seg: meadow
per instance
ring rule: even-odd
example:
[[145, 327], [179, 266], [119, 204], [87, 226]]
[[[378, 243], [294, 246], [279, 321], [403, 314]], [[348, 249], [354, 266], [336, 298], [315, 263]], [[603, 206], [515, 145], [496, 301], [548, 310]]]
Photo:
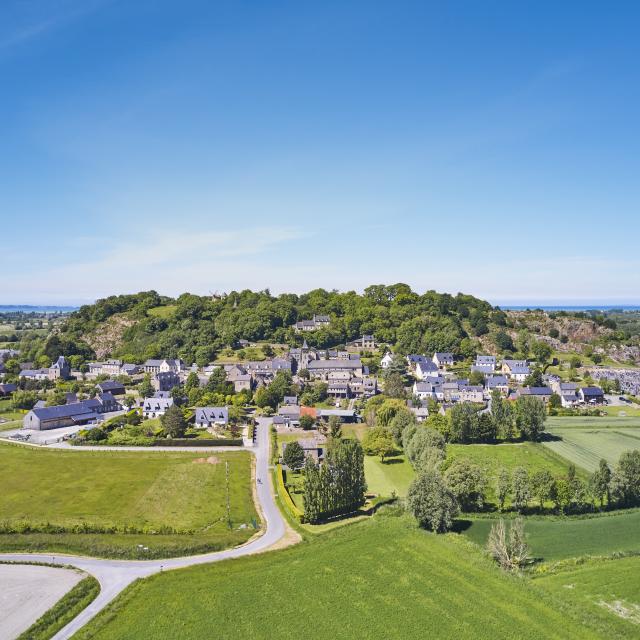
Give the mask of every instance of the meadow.
[[550, 638], [583, 639], [602, 637], [576, 618], [568, 617], [559, 598], [551, 598], [525, 581], [505, 574], [459, 535], [438, 536], [419, 530], [409, 518], [381, 513], [374, 518], [330, 531], [286, 550], [159, 574], [132, 585], [76, 637], [109, 640], [144, 637], [188, 640], [208, 637], [269, 639], [275, 636], [282, 639], [389, 638], [407, 639], [428, 637], [470, 639], [515, 637], [526, 639]]
[[[220, 452], [206, 458], [196, 453], [138, 452], [85, 452], [36, 449], [17, 445], [0, 444], [0, 511], [2, 515], [0, 547], [5, 550], [55, 549], [111, 556], [135, 556], [138, 544], [150, 547], [146, 557], [222, 548], [244, 542], [254, 531], [252, 526], [239, 530], [240, 525], [252, 525], [257, 520], [250, 483], [251, 463], [249, 454]], [[227, 515], [226, 462], [229, 466], [230, 529]]]
[[[525, 528], [533, 556], [546, 562], [587, 555], [607, 555], [619, 552], [640, 552], [640, 509], [631, 511], [619, 511], [613, 514], [606, 514], [590, 517], [568, 518], [526, 518]], [[484, 548], [491, 526], [497, 520], [489, 518], [469, 520], [470, 527], [463, 531], [467, 537]]]
[[590, 561], [582, 565], [564, 568], [558, 572], [536, 578], [534, 584], [539, 585], [549, 593], [564, 600], [570, 605], [585, 611], [591, 621], [599, 627], [608, 638], [620, 638], [637, 639], [640, 635], [640, 564], [640, 557], [635, 556], [611, 560]]
[[576, 466], [591, 472], [595, 471], [598, 467], [600, 460], [604, 458], [613, 468], [622, 453], [627, 450], [640, 449], [640, 428], [611, 427], [605, 428], [579, 428], [571, 427], [566, 429], [554, 428], [552, 434], [561, 440], [549, 440], [544, 442], [545, 447], [575, 464]]

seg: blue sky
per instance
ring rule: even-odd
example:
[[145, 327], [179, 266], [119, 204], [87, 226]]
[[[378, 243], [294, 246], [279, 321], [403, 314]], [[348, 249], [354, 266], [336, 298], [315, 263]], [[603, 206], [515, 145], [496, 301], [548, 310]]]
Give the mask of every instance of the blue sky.
[[640, 228], [640, 38], [640, 6], [633, 2], [347, 2], [219, 2], [187, 0], [4, 0], [0, 5], [0, 205], [4, 249], [0, 250], [0, 303], [77, 303], [106, 295], [153, 288], [165, 294], [268, 287], [275, 292], [324, 288], [360, 289], [371, 283], [404, 281], [418, 290], [464, 291], [498, 302], [640, 302], [638, 240]]

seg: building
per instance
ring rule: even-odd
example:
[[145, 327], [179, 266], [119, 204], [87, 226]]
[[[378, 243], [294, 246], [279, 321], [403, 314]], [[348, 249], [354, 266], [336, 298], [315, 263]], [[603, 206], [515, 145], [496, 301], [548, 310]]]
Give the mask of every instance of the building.
[[60, 379], [65, 380], [69, 379], [71, 372], [71, 368], [68, 362], [64, 356], [59, 356], [55, 363], [49, 368], [49, 379], [54, 380]]
[[149, 359], [144, 363], [143, 368], [144, 372], [152, 374], [171, 372], [177, 373], [185, 369], [184, 362], [180, 359]]
[[117, 381], [113, 380], [107, 380], [97, 384], [96, 387], [100, 393], [110, 393], [115, 396], [120, 395], [124, 395], [126, 391], [125, 386], [121, 383]]
[[591, 404], [604, 404], [604, 394], [603, 390], [599, 387], [595, 386], [590, 386], [588, 387], [583, 387], [578, 390], [578, 395], [581, 401], [581, 402]]
[[347, 350], [364, 351], [372, 351], [376, 349], [376, 343], [373, 335], [364, 335], [361, 337], [346, 344]]
[[364, 374], [364, 368], [360, 360], [343, 360], [337, 359], [335, 360], [314, 360], [308, 363], [308, 370], [311, 376], [317, 378], [327, 380], [329, 373], [334, 372], [345, 371], [350, 373], [352, 377], [362, 377]]
[[17, 385], [12, 383], [5, 383], [0, 385], [0, 397], [5, 397], [10, 395], [18, 389]]
[[109, 359], [102, 362], [92, 362], [88, 364], [89, 369], [88, 374], [92, 376], [104, 375], [113, 376], [123, 375], [132, 376], [140, 372], [140, 368], [138, 365], [126, 363], [118, 359]]
[[195, 413], [195, 426], [199, 428], [226, 427], [229, 421], [228, 411], [228, 407], [206, 407], [196, 408]]
[[528, 396], [535, 397], [539, 399], [545, 403], [545, 404], [549, 402], [550, 398], [553, 393], [550, 387], [542, 386], [544, 387], [525, 387], [519, 390], [519, 396]]
[[498, 390], [503, 396], [507, 396], [509, 392], [509, 386], [507, 376], [495, 374], [486, 376], [485, 381], [485, 388], [488, 394], [491, 394], [494, 390]]
[[179, 374], [173, 371], [163, 371], [155, 374], [151, 381], [153, 388], [157, 391], [168, 391], [181, 384], [181, 380]]
[[[437, 386], [429, 382], [420, 381], [422, 382], [415, 381], [412, 390], [413, 395], [421, 400], [421, 401], [429, 399], [444, 399], [444, 393], [441, 386]], [[439, 394], [441, 398], [437, 398]]]
[[471, 370], [474, 371], [478, 371], [485, 374], [491, 374], [495, 372], [496, 364], [496, 357], [488, 355], [477, 355], [474, 365], [472, 365]]
[[142, 406], [143, 416], [146, 419], [156, 418], [164, 415], [169, 407], [173, 406], [174, 402], [172, 398], [153, 397], [144, 399]]
[[294, 327], [297, 332], [315, 331], [322, 328], [328, 327], [330, 324], [330, 320], [329, 316], [325, 315], [314, 315], [311, 320], [302, 320], [295, 323]]
[[386, 369], [390, 366], [393, 361], [393, 356], [390, 352], [386, 352], [382, 359], [381, 360], [380, 365], [382, 369]]
[[505, 359], [502, 363], [501, 371], [512, 380], [522, 383], [529, 376], [531, 372], [526, 360], [515, 360]]
[[345, 409], [320, 409], [316, 411], [316, 419], [327, 421], [333, 416], [339, 417], [343, 422], [348, 423], [359, 422], [359, 417], [355, 410]]
[[484, 400], [484, 387], [481, 385], [464, 385], [459, 388], [459, 401], [464, 402], [482, 403]]
[[80, 402], [50, 407], [35, 407], [24, 416], [23, 423], [23, 428], [33, 430], [46, 430], [86, 424], [97, 421], [101, 414], [119, 410], [122, 408], [111, 394], [104, 394], [101, 396]]
[[[326, 450], [326, 438], [319, 434], [311, 438], [305, 438], [297, 440], [303, 450], [306, 457], [310, 457], [316, 462], [320, 462], [324, 459]], [[287, 443], [283, 443], [283, 454], [286, 449]]]
[[454, 358], [453, 353], [445, 352], [435, 352], [432, 359], [435, 364], [441, 369], [445, 369], [454, 365]]
[[425, 380], [439, 376], [439, 369], [437, 365], [431, 360], [426, 359], [423, 361], [416, 362], [415, 371], [416, 376], [421, 380]]

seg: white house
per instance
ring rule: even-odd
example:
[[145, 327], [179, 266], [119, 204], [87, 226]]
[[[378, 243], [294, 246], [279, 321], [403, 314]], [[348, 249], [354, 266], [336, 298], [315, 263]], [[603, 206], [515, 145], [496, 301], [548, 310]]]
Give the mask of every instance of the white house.
[[419, 361], [416, 365], [416, 376], [421, 380], [425, 380], [439, 376], [439, 370], [437, 365], [433, 361], [429, 360], [425, 360], [423, 361]]
[[526, 360], [513, 360], [505, 359], [502, 364], [502, 372], [511, 379], [517, 382], [524, 382], [527, 376], [529, 376], [531, 372]]
[[435, 352], [432, 359], [435, 364], [440, 368], [446, 368], [454, 365], [454, 358], [453, 353], [445, 352]]
[[380, 365], [381, 364], [381, 369], [386, 369], [390, 366], [393, 361], [393, 355], [389, 352], [388, 352], [382, 357]]
[[142, 406], [143, 416], [146, 419], [160, 417], [164, 415], [169, 407], [173, 406], [174, 403], [173, 398], [167, 397], [152, 397], [145, 399]]
[[471, 371], [478, 371], [485, 374], [490, 373], [494, 373], [496, 365], [496, 357], [488, 355], [478, 355], [473, 366], [472, 364]]
[[229, 420], [228, 415], [228, 408], [226, 407], [204, 407], [196, 408], [195, 413], [195, 426], [199, 428], [222, 427], [226, 426]]

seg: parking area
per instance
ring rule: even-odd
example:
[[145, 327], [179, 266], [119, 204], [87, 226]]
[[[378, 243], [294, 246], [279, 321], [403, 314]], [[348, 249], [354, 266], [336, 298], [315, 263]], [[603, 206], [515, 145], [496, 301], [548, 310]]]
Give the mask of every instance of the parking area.
[[0, 583], [3, 587], [0, 591], [0, 640], [13, 640], [26, 630], [47, 611], [83, 578], [83, 574], [77, 571], [62, 568], [31, 565], [8, 565], [0, 565]]

